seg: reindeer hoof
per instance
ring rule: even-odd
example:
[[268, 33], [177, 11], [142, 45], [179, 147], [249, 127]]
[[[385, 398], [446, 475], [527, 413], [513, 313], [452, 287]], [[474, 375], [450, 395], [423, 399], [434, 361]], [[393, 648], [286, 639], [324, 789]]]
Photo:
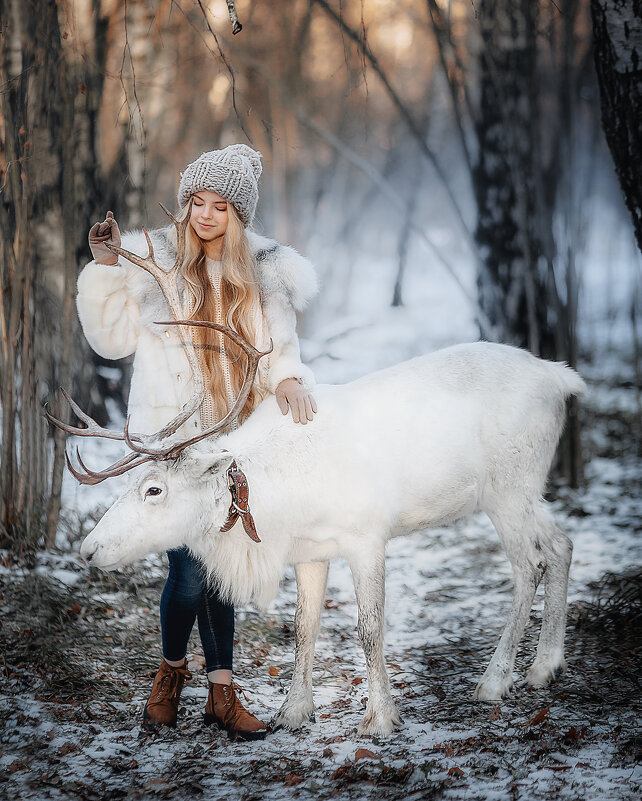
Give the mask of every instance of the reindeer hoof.
[[511, 677], [501, 678], [483, 677], [478, 684], [473, 695], [473, 700], [478, 701], [494, 701], [501, 700], [510, 695], [514, 688], [514, 684]]
[[396, 709], [394, 705], [383, 711], [376, 711], [373, 709], [367, 711], [358, 729], [358, 735], [364, 735], [386, 737], [390, 736], [395, 730], [401, 728], [403, 721]]
[[277, 731], [282, 729], [286, 729], [292, 731], [300, 729], [306, 723], [315, 721], [314, 707], [308, 702], [289, 703], [287, 699], [279, 711], [272, 720], [270, 725], [271, 731]]
[[566, 667], [564, 659], [553, 663], [549, 662], [544, 662], [538, 663], [536, 660], [531, 667], [526, 677], [526, 685], [536, 688], [542, 688], [554, 681], [564, 674]]

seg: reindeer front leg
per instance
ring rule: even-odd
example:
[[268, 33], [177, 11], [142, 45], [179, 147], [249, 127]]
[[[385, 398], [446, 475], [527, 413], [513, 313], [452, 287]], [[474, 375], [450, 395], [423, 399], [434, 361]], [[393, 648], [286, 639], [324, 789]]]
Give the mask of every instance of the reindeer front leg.
[[314, 717], [314, 706], [312, 688], [312, 670], [315, 644], [318, 632], [328, 573], [328, 562], [320, 562], [300, 563], [295, 566], [297, 585], [297, 603], [295, 617], [295, 664], [292, 682], [287, 698], [271, 723], [274, 730], [279, 728], [296, 729]]
[[368, 559], [364, 561], [363, 555], [350, 564], [354, 582], [358, 609], [358, 636], [365, 654], [368, 682], [368, 701], [365, 715], [359, 727], [359, 734], [387, 736], [402, 723], [391, 695], [389, 681], [383, 654], [385, 590], [385, 555], [383, 551], [373, 554], [369, 554]]

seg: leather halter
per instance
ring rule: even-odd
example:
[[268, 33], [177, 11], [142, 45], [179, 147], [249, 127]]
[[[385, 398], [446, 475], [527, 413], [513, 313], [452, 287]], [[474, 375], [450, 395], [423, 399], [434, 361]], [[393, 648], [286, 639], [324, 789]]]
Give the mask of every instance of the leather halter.
[[255, 542], [261, 542], [256, 530], [254, 522], [248, 505], [249, 493], [249, 488], [246, 476], [233, 461], [227, 471], [228, 486], [232, 498], [227, 518], [220, 531], [225, 532], [229, 531], [240, 517], [246, 534]]

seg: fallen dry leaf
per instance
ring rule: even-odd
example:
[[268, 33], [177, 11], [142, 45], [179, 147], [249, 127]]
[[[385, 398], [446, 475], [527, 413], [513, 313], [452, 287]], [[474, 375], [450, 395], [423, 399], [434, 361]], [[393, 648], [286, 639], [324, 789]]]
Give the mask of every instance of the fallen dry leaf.
[[280, 668], [279, 668], [275, 666], [270, 666], [269, 669], [269, 675], [274, 677], [278, 676], [280, 672]]
[[588, 730], [588, 726], [584, 725], [579, 732], [573, 726], [563, 734], [563, 739], [566, 744], [571, 744], [579, 740], [584, 739]]
[[62, 744], [57, 750], [57, 753], [60, 757], [68, 754], [78, 752], [79, 748], [76, 744], [69, 742]]
[[380, 760], [381, 756], [374, 753], [368, 749], [363, 748], [359, 748], [355, 754], [354, 761], [356, 762], [362, 759], [367, 759]]
[[546, 719], [550, 711], [550, 707], [546, 707], [541, 710], [529, 721], [529, 725], [532, 726], [540, 724]]

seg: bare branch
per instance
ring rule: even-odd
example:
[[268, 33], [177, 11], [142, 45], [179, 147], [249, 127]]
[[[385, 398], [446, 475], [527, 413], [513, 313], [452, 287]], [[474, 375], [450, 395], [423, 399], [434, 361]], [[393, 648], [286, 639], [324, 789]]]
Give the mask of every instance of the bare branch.
[[[232, 86], [232, 104], [240, 127], [243, 132], [251, 142], [251, 138], [247, 132], [236, 103], [236, 77], [234, 71], [221, 46], [218, 38], [212, 27], [208, 18], [207, 13], [200, 0], [196, 0], [205, 21], [207, 28], [215, 41], [219, 56], [225, 65], [229, 74]], [[178, 7], [183, 15], [188, 19], [179, 3]], [[212, 51], [208, 45], [208, 50]]]
[[[267, 81], [275, 88], [284, 106], [290, 111], [300, 124], [306, 127], [322, 139], [344, 158], [371, 180], [399, 210], [405, 219], [407, 210], [407, 202], [387, 179], [368, 161], [360, 156], [328, 129], [313, 119], [297, 105], [293, 102], [292, 97], [282, 82], [258, 59], [244, 51], [238, 51], [239, 56], [264, 76]], [[473, 309], [483, 337], [491, 341], [496, 340], [497, 336], [494, 328], [483, 310], [479, 308], [476, 298], [468, 289], [449, 261], [418, 224], [412, 220], [409, 227], [429, 249], [454, 280]]]
[[390, 82], [379, 62], [363, 38], [346, 23], [341, 15], [336, 12], [325, 0], [312, 0], [324, 10], [357, 45], [380, 79], [393, 103], [399, 112], [413, 137], [417, 142], [423, 155], [429, 160], [442, 184], [446, 192], [471, 249], [477, 256], [478, 252], [477, 244], [465, 220], [460, 206], [443, 169], [435, 154], [426, 142], [422, 130]]
[[466, 137], [459, 93], [463, 94], [468, 114], [472, 118], [472, 107], [469, 96], [468, 88], [465, 82], [451, 74], [448, 63], [446, 53], [447, 48], [452, 53], [459, 76], [463, 75], [463, 67], [452, 39], [450, 24], [446, 22], [436, 0], [427, 0], [428, 9], [437, 44], [440, 61], [445, 79], [448, 85], [461, 146], [469, 172], [472, 173], [472, 159]]

